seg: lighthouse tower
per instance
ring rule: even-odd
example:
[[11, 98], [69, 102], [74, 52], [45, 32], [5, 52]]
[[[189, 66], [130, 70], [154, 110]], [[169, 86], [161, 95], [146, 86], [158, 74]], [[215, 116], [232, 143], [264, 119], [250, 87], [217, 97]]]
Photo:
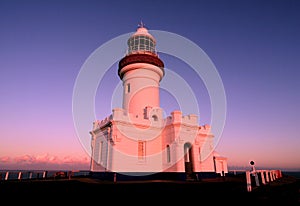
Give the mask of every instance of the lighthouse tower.
[[222, 157], [213, 151], [213, 140], [214, 136], [211, 132], [210, 125], [198, 125], [198, 116], [194, 114], [183, 115], [181, 111], [175, 110], [168, 116], [164, 118], [160, 102], [160, 83], [165, 74], [163, 61], [159, 57], [155, 48], [156, 44], [156, 40], [148, 31], [143, 24], [140, 24], [135, 33], [129, 36], [127, 43], [128, 49], [125, 55], [119, 62], [117, 73], [123, 84], [123, 101], [122, 108], [114, 108], [109, 116], [104, 119], [94, 121], [92, 130], [90, 131], [91, 137], [91, 173], [100, 175], [104, 178], [117, 176], [121, 178], [125, 176], [131, 176], [133, 177], [142, 176], [162, 178], [177, 178], [196, 179], [204, 173], [224, 175], [227, 171], [227, 158]]
[[146, 116], [147, 108], [155, 108], [160, 106], [159, 88], [159, 84], [164, 75], [164, 64], [157, 55], [155, 47], [156, 45], [156, 41], [152, 35], [148, 33], [148, 31], [141, 22], [137, 30], [128, 40], [128, 50], [127, 54], [119, 63], [118, 75], [123, 82], [123, 109], [135, 117]]

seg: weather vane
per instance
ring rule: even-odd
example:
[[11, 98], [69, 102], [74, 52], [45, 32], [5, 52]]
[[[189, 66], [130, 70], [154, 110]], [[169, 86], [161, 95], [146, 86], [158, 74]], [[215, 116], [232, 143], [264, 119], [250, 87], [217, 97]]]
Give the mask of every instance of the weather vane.
[[138, 25], [139, 28], [144, 28], [145, 26], [145, 25], [142, 21], [142, 19]]

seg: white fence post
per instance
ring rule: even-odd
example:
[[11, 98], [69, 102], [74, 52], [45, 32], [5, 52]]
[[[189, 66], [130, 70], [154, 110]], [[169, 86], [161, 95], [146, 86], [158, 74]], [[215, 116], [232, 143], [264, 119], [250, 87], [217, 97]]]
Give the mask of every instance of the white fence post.
[[246, 177], [247, 187], [247, 191], [250, 192], [252, 191], [251, 182], [251, 176], [250, 171], [246, 171]]
[[9, 174], [9, 172], [7, 171], [5, 176], [5, 180], [8, 180]]
[[44, 171], [43, 174], [42, 178], [46, 178], [47, 171]]
[[21, 180], [22, 174], [21, 170], [18, 174], [18, 180]]
[[273, 179], [274, 181], [272, 171], [269, 171], [270, 176], [270, 180], [272, 183]]
[[261, 174], [262, 184], [266, 184], [264, 175], [264, 171], [260, 171]]

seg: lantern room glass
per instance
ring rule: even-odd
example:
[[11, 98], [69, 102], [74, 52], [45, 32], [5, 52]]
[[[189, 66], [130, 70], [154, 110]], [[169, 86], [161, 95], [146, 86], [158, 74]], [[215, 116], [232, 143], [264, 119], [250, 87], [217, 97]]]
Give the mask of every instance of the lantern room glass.
[[146, 52], [150, 52], [156, 54], [155, 47], [155, 43], [153, 39], [148, 36], [138, 35], [137, 35], [130, 38], [129, 37], [128, 44], [128, 54], [137, 53]]

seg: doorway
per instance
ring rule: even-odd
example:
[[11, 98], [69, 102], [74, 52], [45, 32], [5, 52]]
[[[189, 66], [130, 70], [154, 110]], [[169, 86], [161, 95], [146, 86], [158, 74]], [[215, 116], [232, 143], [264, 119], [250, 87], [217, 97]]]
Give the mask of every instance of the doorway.
[[186, 180], [192, 180], [196, 179], [194, 177], [194, 172], [193, 167], [194, 169], [193, 163], [192, 146], [190, 143], [185, 143], [184, 146], [184, 160], [185, 166]]

